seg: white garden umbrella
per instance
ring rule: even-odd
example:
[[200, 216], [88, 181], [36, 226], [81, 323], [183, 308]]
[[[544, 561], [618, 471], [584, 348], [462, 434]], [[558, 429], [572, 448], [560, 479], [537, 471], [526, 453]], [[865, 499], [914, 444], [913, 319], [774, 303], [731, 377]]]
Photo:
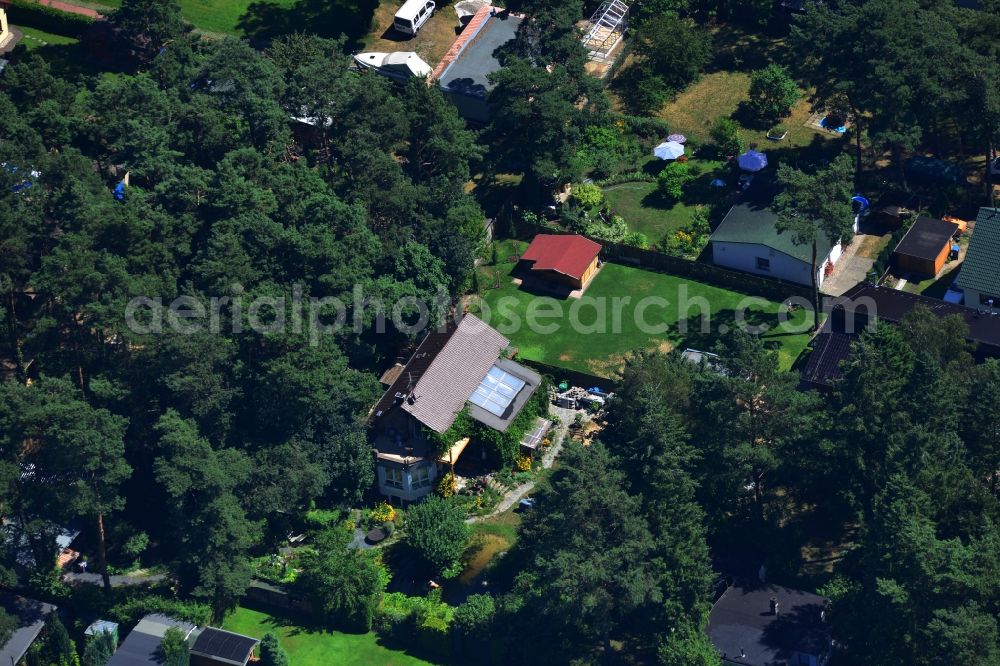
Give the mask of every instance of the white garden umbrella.
[[679, 143], [670, 141], [659, 144], [654, 150], [654, 155], [663, 160], [673, 160], [683, 155], [685, 151], [684, 146]]
[[751, 150], [738, 157], [738, 166], [743, 170], [751, 172], [756, 172], [761, 170], [767, 166], [768, 162], [766, 154]]

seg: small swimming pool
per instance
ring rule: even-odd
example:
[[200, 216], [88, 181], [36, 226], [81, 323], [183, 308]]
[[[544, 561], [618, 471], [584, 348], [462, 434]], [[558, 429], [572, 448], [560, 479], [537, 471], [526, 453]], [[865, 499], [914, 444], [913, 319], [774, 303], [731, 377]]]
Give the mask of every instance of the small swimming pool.
[[820, 124], [823, 128], [833, 132], [842, 133], [846, 132], [846, 125], [842, 117], [830, 115], [823, 118], [820, 122]]

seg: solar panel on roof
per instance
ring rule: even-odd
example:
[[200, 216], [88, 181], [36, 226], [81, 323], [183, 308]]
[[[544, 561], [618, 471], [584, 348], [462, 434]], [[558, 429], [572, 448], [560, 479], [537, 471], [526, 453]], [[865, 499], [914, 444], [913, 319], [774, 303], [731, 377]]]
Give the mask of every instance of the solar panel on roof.
[[213, 628], [206, 628], [197, 639], [192, 649], [192, 653], [199, 654], [222, 660], [244, 664], [258, 641], [255, 639], [226, 631]]
[[525, 381], [498, 368], [493, 366], [468, 400], [472, 403], [499, 417], [504, 413], [519, 392], [525, 385]]

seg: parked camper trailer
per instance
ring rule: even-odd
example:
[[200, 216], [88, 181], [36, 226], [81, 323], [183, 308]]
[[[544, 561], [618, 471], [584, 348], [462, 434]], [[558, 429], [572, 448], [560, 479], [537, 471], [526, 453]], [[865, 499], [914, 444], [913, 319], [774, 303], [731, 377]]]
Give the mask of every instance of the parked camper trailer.
[[434, 11], [436, 6], [434, 0], [407, 0], [394, 15], [394, 26], [396, 30], [402, 33], [410, 35], [416, 35], [418, 30], [430, 18]]

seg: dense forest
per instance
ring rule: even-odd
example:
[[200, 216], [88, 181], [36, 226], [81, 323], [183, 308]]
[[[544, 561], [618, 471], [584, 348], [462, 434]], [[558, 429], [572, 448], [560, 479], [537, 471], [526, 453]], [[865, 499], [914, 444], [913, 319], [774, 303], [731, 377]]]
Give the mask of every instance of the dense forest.
[[[511, 4], [531, 16], [504, 52], [489, 100], [494, 120], [484, 128], [469, 129], [438, 87], [351, 71], [346, 41], [294, 33], [259, 44], [200, 36], [181, 20], [178, 3], [127, 0], [91, 38], [107, 40], [106, 72], [82, 76], [60, 73], [39, 56], [21, 53], [0, 77], [0, 353], [7, 379], [0, 386], [0, 504], [8, 536], [0, 548], [0, 584], [83, 609], [111, 604], [59, 586], [50, 561], [55, 537], [65, 524], [79, 524], [106, 584], [111, 566], [140, 559], [161, 565], [177, 583], [162, 596], [205, 604], [217, 621], [241, 601], [252, 578], [251, 558], [284, 543], [296, 514], [311, 506], [354, 507], [371, 502], [375, 466], [364, 418], [382, 390], [378, 375], [420, 336], [408, 328], [418, 311], [387, 312], [393, 302], [433, 303], [438, 317], [473, 288], [475, 260], [489, 255], [482, 208], [466, 187], [472, 178], [520, 172], [523, 208], [541, 210], [553, 189], [591, 175], [638, 146], [606, 138], [624, 125], [650, 135], [662, 125], [637, 115], [664, 102], [703, 71], [712, 55], [707, 26], [725, 20], [763, 27], [776, 20], [773, 2], [654, 0], [638, 7], [631, 63], [616, 81], [620, 112], [584, 66], [586, 55], [573, 26], [586, 13], [582, 2], [550, 0]], [[497, 663], [656, 663], [695, 666], [720, 663], [704, 629], [719, 574], [735, 560], [791, 579], [798, 574], [803, 542], [823, 538], [843, 547], [832, 574], [812, 580], [832, 602], [830, 617], [844, 664], [1000, 664], [1000, 363], [975, 364], [960, 318], [942, 320], [920, 309], [898, 327], [878, 326], [855, 344], [841, 383], [829, 394], [801, 391], [797, 374], [779, 371], [778, 355], [753, 336], [735, 334], [718, 343], [722, 368], [692, 365], [675, 354], [638, 352], [625, 363], [600, 441], [586, 447], [569, 442], [519, 528], [517, 544], [496, 568], [491, 595], [475, 595], [454, 610], [456, 624]], [[902, 159], [940, 131], [971, 153], [991, 155], [1000, 129], [1000, 8], [988, 1], [975, 14], [943, 0], [852, 0], [814, 5], [793, 21], [786, 38], [802, 55], [798, 72], [821, 100], [857, 117], [854, 175], [887, 162], [905, 187]], [[381, 561], [347, 552], [339, 536], [326, 535], [300, 583], [335, 626], [367, 630], [389, 574]], [[221, 325], [184, 332], [127, 321], [128, 303], [141, 297], [169, 302], [188, 297], [173, 318], [212, 311]], [[466, 538], [464, 519], [436, 500], [412, 511], [413, 529]], [[455, 564], [462, 551], [427, 538], [438, 570]]]

